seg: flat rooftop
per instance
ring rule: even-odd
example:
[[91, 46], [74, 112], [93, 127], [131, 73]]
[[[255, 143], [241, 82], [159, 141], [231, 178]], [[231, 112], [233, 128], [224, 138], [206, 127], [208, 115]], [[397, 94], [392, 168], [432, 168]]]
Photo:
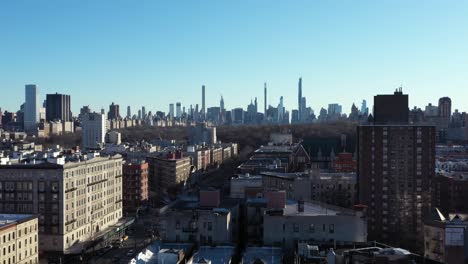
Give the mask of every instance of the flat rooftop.
[[283, 216], [316, 216], [337, 215], [341, 213], [341, 211], [336, 209], [332, 208], [332, 206], [325, 204], [306, 202], [304, 202], [304, 212], [298, 212], [297, 208], [298, 204], [298, 202], [293, 200], [287, 200], [286, 203], [286, 208], [282, 211], [284, 212]]
[[199, 261], [203, 259], [211, 261], [212, 264], [220, 264], [229, 263], [231, 259], [235, 252], [235, 248], [231, 246], [223, 246], [211, 247], [203, 246], [198, 249], [198, 251], [194, 254], [193, 258], [193, 262], [195, 263], [199, 263]]
[[[194, 209], [207, 210], [212, 210], [213, 212], [222, 213], [226, 213], [230, 212], [231, 209], [235, 207], [239, 204], [239, 200], [235, 199], [226, 198], [221, 200], [219, 206], [215, 207], [204, 207], [200, 206], [200, 202], [197, 200], [191, 201], [183, 200], [179, 200], [174, 203], [171, 207], [171, 209], [180, 210], [190, 210], [190, 211]], [[224, 210], [221, 209], [226, 209]]]
[[260, 173], [262, 176], [266, 176], [279, 178], [284, 179], [288, 179], [292, 180], [298, 178], [308, 178], [310, 177], [308, 173], [301, 172], [297, 173], [291, 173], [273, 172], [262, 172]]
[[192, 246], [192, 244], [180, 243], [162, 243], [159, 241], [157, 241], [147, 247], [144, 251], [139, 253], [136, 258], [134, 258], [135, 262], [131, 262], [129, 263], [144, 264], [158, 264], [158, 256], [160, 251], [164, 249], [183, 250], [186, 252], [188, 252]]
[[0, 214], [0, 229], [9, 225], [14, 224], [18, 224], [32, 219], [33, 217], [34, 219], [33, 215], [29, 214]]
[[238, 174], [236, 175], [231, 177], [231, 180], [238, 181], [255, 181], [262, 180], [262, 176], [260, 175], [242, 174]]
[[263, 261], [264, 263], [269, 264], [281, 264], [282, 262], [282, 249], [277, 247], [248, 247], [245, 252], [243, 258], [243, 263], [248, 264], [252, 264], [258, 259]]
[[297, 145], [281, 145], [279, 146], [263, 146], [256, 150], [254, 153], [291, 153], [299, 146]]

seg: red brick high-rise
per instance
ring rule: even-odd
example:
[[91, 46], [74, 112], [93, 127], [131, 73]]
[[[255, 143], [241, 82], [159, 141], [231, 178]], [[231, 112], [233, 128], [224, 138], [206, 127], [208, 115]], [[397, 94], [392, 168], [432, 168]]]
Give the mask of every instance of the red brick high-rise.
[[[434, 126], [411, 125], [393, 122], [393, 117], [387, 122], [379, 119], [379, 124], [374, 124], [358, 126], [357, 132], [358, 142], [358, 178], [360, 203], [368, 206], [368, 240], [375, 240], [392, 245], [404, 247], [419, 251], [423, 248], [423, 223], [425, 215], [430, 211], [431, 203], [431, 183], [435, 176], [435, 153], [436, 131]], [[399, 109], [395, 109], [396, 113], [403, 112], [408, 107], [402, 104]], [[379, 108], [391, 108], [391, 105], [384, 105]]]
[[145, 162], [141, 163], [135, 163], [137, 164], [128, 163], [123, 165], [123, 205], [124, 211], [129, 212], [133, 212], [137, 210], [141, 206], [145, 205], [148, 201], [148, 163]]

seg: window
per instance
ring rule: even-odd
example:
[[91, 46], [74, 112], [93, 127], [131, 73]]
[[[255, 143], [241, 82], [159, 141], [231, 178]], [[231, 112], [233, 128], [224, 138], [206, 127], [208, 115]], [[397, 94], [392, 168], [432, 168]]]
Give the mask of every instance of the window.
[[40, 192], [44, 192], [45, 190], [45, 183], [43, 182], [39, 182], [39, 187], [38, 188]]
[[293, 228], [295, 233], [298, 233], [299, 231], [299, 225], [296, 223], [294, 223]]
[[314, 224], [310, 224], [309, 227], [309, 231], [310, 233], [314, 233], [315, 231], [315, 225]]
[[208, 231], [211, 231], [212, 229], [212, 222], [208, 222]]
[[330, 224], [329, 227], [329, 233], [333, 234], [334, 232], [334, 224]]

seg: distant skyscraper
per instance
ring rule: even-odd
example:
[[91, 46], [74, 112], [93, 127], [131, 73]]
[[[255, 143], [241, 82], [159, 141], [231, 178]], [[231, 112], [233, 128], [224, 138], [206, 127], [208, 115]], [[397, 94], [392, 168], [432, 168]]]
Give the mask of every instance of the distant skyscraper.
[[301, 109], [300, 114], [301, 112], [301, 120], [299, 121], [303, 122], [308, 118], [307, 109], [306, 99], [307, 98], [303, 97], [301, 99], [301, 106], [300, 104]]
[[221, 96], [220, 103], [220, 112], [219, 123], [224, 123], [226, 119], [226, 112], [223, 96]]
[[221, 111], [224, 111], [225, 110], [225, 106], [223, 96], [221, 96], [220, 103], [220, 107]]
[[142, 111], [140, 108], [138, 111], [138, 119], [141, 120], [142, 118]]
[[169, 106], [169, 118], [172, 119], [174, 118], [174, 104], [171, 103]]
[[450, 119], [452, 113], [451, 112], [451, 99], [448, 97], [443, 97], [439, 99], [439, 103], [438, 108], [439, 116], [448, 119]]
[[38, 88], [35, 84], [25, 85], [25, 98], [24, 121], [24, 127], [25, 131], [30, 132], [34, 132], [37, 128], [37, 124], [39, 121], [39, 109], [40, 105], [39, 100], [39, 93]]
[[328, 107], [328, 115], [341, 115], [342, 111], [342, 106], [338, 104], [334, 103], [336, 104], [329, 104]]
[[131, 108], [129, 105], [127, 108], [127, 119], [130, 119], [132, 117], [131, 112]]
[[119, 105], [117, 104], [112, 103], [109, 107], [108, 118], [110, 120], [115, 120], [120, 119], [120, 114]]
[[284, 107], [283, 96], [281, 96], [280, 99], [280, 103], [279, 103], [277, 111], [278, 111], [278, 122], [281, 123], [284, 121], [285, 108]]
[[266, 120], [267, 116], [267, 106], [268, 108], [267, 103], [267, 84], [265, 81], [264, 86], [264, 117]]
[[81, 119], [83, 118], [85, 114], [87, 114], [91, 112], [91, 110], [89, 106], [83, 106], [80, 110], [79, 118]]
[[401, 87], [395, 91], [393, 95], [380, 95], [374, 96], [374, 123], [408, 123], [409, 119], [408, 95], [403, 94]]
[[205, 95], [205, 85], [202, 85], [202, 104], [201, 115], [202, 120], [206, 120], [206, 112]]
[[142, 119], [146, 119], [146, 114], [147, 116], [146, 110], [144, 105], [142, 108], [141, 114], [142, 112]]
[[82, 121], [82, 129], [83, 133], [82, 138], [82, 149], [98, 148], [105, 142], [106, 128], [106, 119], [104, 114], [94, 113], [84, 114]]
[[302, 113], [303, 109], [302, 104], [302, 78], [299, 78], [298, 87], [298, 119], [301, 120], [303, 119]]
[[198, 120], [200, 115], [199, 110], [199, 105], [197, 104], [195, 105], [194, 116], [194, 120]]
[[363, 100], [361, 106], [361, 111], [360, 109], [361, 114], [364, 114], [362, 115], [366, 114], [367, 116], [368, 111], [367, 104], [366, 100]]
[[232, 110], [232, 123], [235, 124], [243, 124], [244, 122], [244, 112], [243, 108], [236, 108]]
[[176, 104], [176, 117], [179, 118], [182, 116], [181, 108], [181, 104], [182, 103], [178, 102]]
[[430, 102], [425, 108], [424, 115], [427, 117], [435, 117], [439, 115], [438, 112], [438, 108], [437, 106], [433, 106]]
[[255, 104], [255, 113], [258, 113], [258, 104], [257, 97], [255, 97], [254, 106]]
[[55, 93], [57, 94], [46, 94], [46, 121], [60, 120], [68, 122], [71, 121], [70, 99], [70, 95], [66, 95]]

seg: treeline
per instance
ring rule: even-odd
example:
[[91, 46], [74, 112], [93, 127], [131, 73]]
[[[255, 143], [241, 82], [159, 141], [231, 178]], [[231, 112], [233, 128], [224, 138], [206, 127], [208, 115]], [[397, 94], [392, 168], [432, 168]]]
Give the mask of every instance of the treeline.
[[[267, 144], [271, 133], [291, 133], [295, 141], [302, 139], [311, 138], [339, 137], [342, 133], [351, 136], [355, 136], [357, 123], [353, 122], [336, 122], [334, 123], [300, 124], [294, 125], [255, 125], [233, 126], [221, 126], [217, 127], [217, 139], [223, 142], [238, 142], [242, 156], [247, 155], [260, 146]], [[118, 130], [122, 135], [122, 142], [136, 143], [144, 140], [148, 142], [157, 139], [168, 140], [187, 141], [189, 137], [189, 129], [186, 127], [132, 127]], [[50, 147], [56, 145], [60, 145], [69, 148], [76, 146], [80, 146], [81, 140], [81, 132], [77, 132], [58, 136], [52, 136], [49, 138], [38, 138], [31, 140], [38, 144], [42, 144], [46, 147]]]

